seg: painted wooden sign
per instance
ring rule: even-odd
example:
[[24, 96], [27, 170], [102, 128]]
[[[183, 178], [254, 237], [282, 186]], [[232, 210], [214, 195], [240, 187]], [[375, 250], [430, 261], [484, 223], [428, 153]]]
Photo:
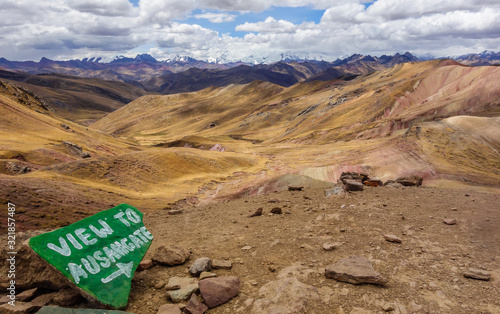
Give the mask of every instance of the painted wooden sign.
[[142, 220], [143, 214], [135, 208], [125, 203], [110, 209], [96, 214], [66, 227], [31, 238], [29, 242], [31, 248], [45, 260], [60, 271], [80, 288], [103, 304], [116, 308], [122, 308], [127, 305], [130, 292], [132, 276], [149, 247], [153, 238], [151, 234], [145, 227]]

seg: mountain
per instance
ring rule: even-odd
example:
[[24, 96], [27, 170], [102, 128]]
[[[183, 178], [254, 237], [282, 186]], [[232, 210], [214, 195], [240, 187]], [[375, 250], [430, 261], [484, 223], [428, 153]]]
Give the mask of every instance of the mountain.
[[453, 57], [453, 59], [463, 64], [474, 66], [496, 65], [500, 65], [500, 52], [487, 51], [483, 51], [483, 52], [475, 54], [469, 54]]
[[88, 120], [96, 119], [119, 108], [137, 98], [152, 93], [146, 91], [142, 88], [118, 81], [110, 81], [93, 78], [84, 78], [61, 74], [43, 74], [37, 75], [20, 72], [0, 71], [0, 78], [4, 81], [21, 86], [27, 90], [29, 90], [45, 101], [57, 114], [70, 120], [84, 123]]

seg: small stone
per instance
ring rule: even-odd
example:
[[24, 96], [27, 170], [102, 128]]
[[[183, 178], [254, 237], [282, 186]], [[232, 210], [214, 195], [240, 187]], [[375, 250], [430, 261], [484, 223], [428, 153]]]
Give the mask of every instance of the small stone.
[[464, 277], [474, 279], [488, 281], [490, 280], [491, 276], [489, 272], [479, 269], [474, 268], [470, 268], [464, 273]]
[[212, 268], [215, 269], [224, 269], [228, 270], [232, 269], [232, 262], [227, 260], [218, 260], [216, 259], [212, 261]]
[[457, 224], [457, 223], [456, 219], [445, 218], [443, 221], [445, 224], [449, 225], [453, 225]]
[[258, 284], [259, 283], [255, 280], [250, 280], [249, 283], [253, 286], [257, 286]]
[[167, 304], [165, 304], [159, 307], [157, 314], [180, 314], [182, 313], [178, 305], [169, 303]]
[[160, 289], [164, 287], [165, 287], [166, 284], [165, 281], [161, 280], [161, 281], [157, 283], [154, 287], [156, 289]]
[[278, 203], [281, 201], [278, 199], [271, 199], [267, 202], [270, 203]]
[[165, 285], [164, 286], [165, 290], [169, 291], [176, 290], [180, 289], [182, 287], [178, 284], [172, 285], [167, 284]]
[[168, 211], [168, 215], [178, 215], [182, 213], [183, 213], [183, 209], [173, 209]]
[[301, 191], [303, 190], [303, 186], [288, 186], [288, 191]]
[[206, 304], [209, 308], [213, 308], [226, 302], [239, 294], [240, 281], [237, 277], [229, 276], [227, 277], [223, 277], [209, 278], [199, 282], [199, 286], [200, 292]]
[[282, 209], [279, 207], [273, 207], [275, 208], [271, 209], [271, 213], [274, 214], [282, 214]]
[[208, 307], [200, 301], [198, 297], [194, 294], [193, 294], [184, 309], [184, 313], [189, 314], [201, 314], [206, 313], [204, 312], [208, 310]]
[[169, 291], [167, 293], [172, 301], [172, 302], [177, 303], [188, 300], [194, 292], [195, 293], [199, 289], [198, 285], [198, 281], [194, 278], [171, 277], [168, 282], [168, 286], [172, 286], [179, 285], [180, 289]]
[[241, 248], [241, 250], [246, 251], [250, 250], [253, 248], [250, 246], [245, 246]]
[[395, 309], [394, 305], [392, 303], [386, 302], [382, 307], [382, 309], [386, 312], [394, 311]]
[[383, 184], [383, 182], [381, 180], [377, 179], [368, 179], [364, 181], [363, 184], [367, 186], [371, 186], [375, 187], [382, 186]]
[[391, 234], [384, 234], [383, 236], [386, 241], [397, 243], [401, 243], [403, 241], [400, 238], [395, 235]]
[[157, 248], [154, 255], [151, 259], [155, 262], [169, 266], [172, 266], [184, 264], [188, 260], [190, 256], [190, 252], [186, 249], [173, 245], [169, 246], [161, 246]]
[[262, 207], [257, 209], [256, 208], [255, 212], [248, 216], [249, 218], [252, 217], [261, 216], [263, 212], [263, 208]]
[[341, 243], [337, 243], [327, 242], [322, 245], [323, 250], [327, 251], [331, 251], [335, 249], [336, 249], [341, 246]]
[[370, 283], [383, 285], [389, 281], [379, 273], [374, 270], [370, 261], [364, 257], [358, 256], [353, 256], [339, 260], [336, 264], [330, 265], [325, 268], [325, 277], [353, 284]]
[[153, 260], [149, 259], [145, 260], [142, 260], [139, 264], [137, 271], [142, 271], [153, 267], [154, 265], [154, 264]]
[[212, 278], [217, 276], [217, 274], [210, 272], [202, 272], [199, 277], [200, 281], [201, 280], [208, 278]]
[[210, 271], [212, 268], [212, 261], [210, 258], [206, 257], [202, 257], [195, 260], [193, 264], [189, 267], [189, 273], [193, 276], [197, 277], [198, 276], [204, 271]]

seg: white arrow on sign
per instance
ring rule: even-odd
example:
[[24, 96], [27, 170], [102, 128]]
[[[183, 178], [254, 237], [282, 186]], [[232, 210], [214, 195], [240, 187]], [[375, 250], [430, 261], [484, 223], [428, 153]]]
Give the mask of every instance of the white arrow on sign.
[[107, 277], [105, 278], [100, 279], [103, 283], [107, 283], [113, 280], [123, 274], [127, 276], [130, 279], [132, 275], [133, 261], [130, 262], [125, 264], [119, 263], [115, 264], [117, 265], [119, 269]]

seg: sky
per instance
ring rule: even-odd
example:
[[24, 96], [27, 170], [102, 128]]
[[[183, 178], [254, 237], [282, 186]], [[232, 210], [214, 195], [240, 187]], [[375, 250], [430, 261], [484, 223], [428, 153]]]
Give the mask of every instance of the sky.
[[500, 51], [500, 0], [247, 0], [48, 0], [44, 1], [22, 0], [0, 0], [0, 56], [12, 60], [39, 60], [43, 57], [55, 60], [81, 59], [87, 57], [111, 58], [118, 55], [133, 56], [147, 52], [160, 61], [178, 55], [185, 55], [201, 60], [216, 60], [234, 61], [252, 59], [263, 61], [279, 58], [283, 53], [304, 58], [331, 60], [357, 53], [375, 56], [409, 51], [418, 56], [429, 54], [437, 57], [452, 56], [489, 50]]

